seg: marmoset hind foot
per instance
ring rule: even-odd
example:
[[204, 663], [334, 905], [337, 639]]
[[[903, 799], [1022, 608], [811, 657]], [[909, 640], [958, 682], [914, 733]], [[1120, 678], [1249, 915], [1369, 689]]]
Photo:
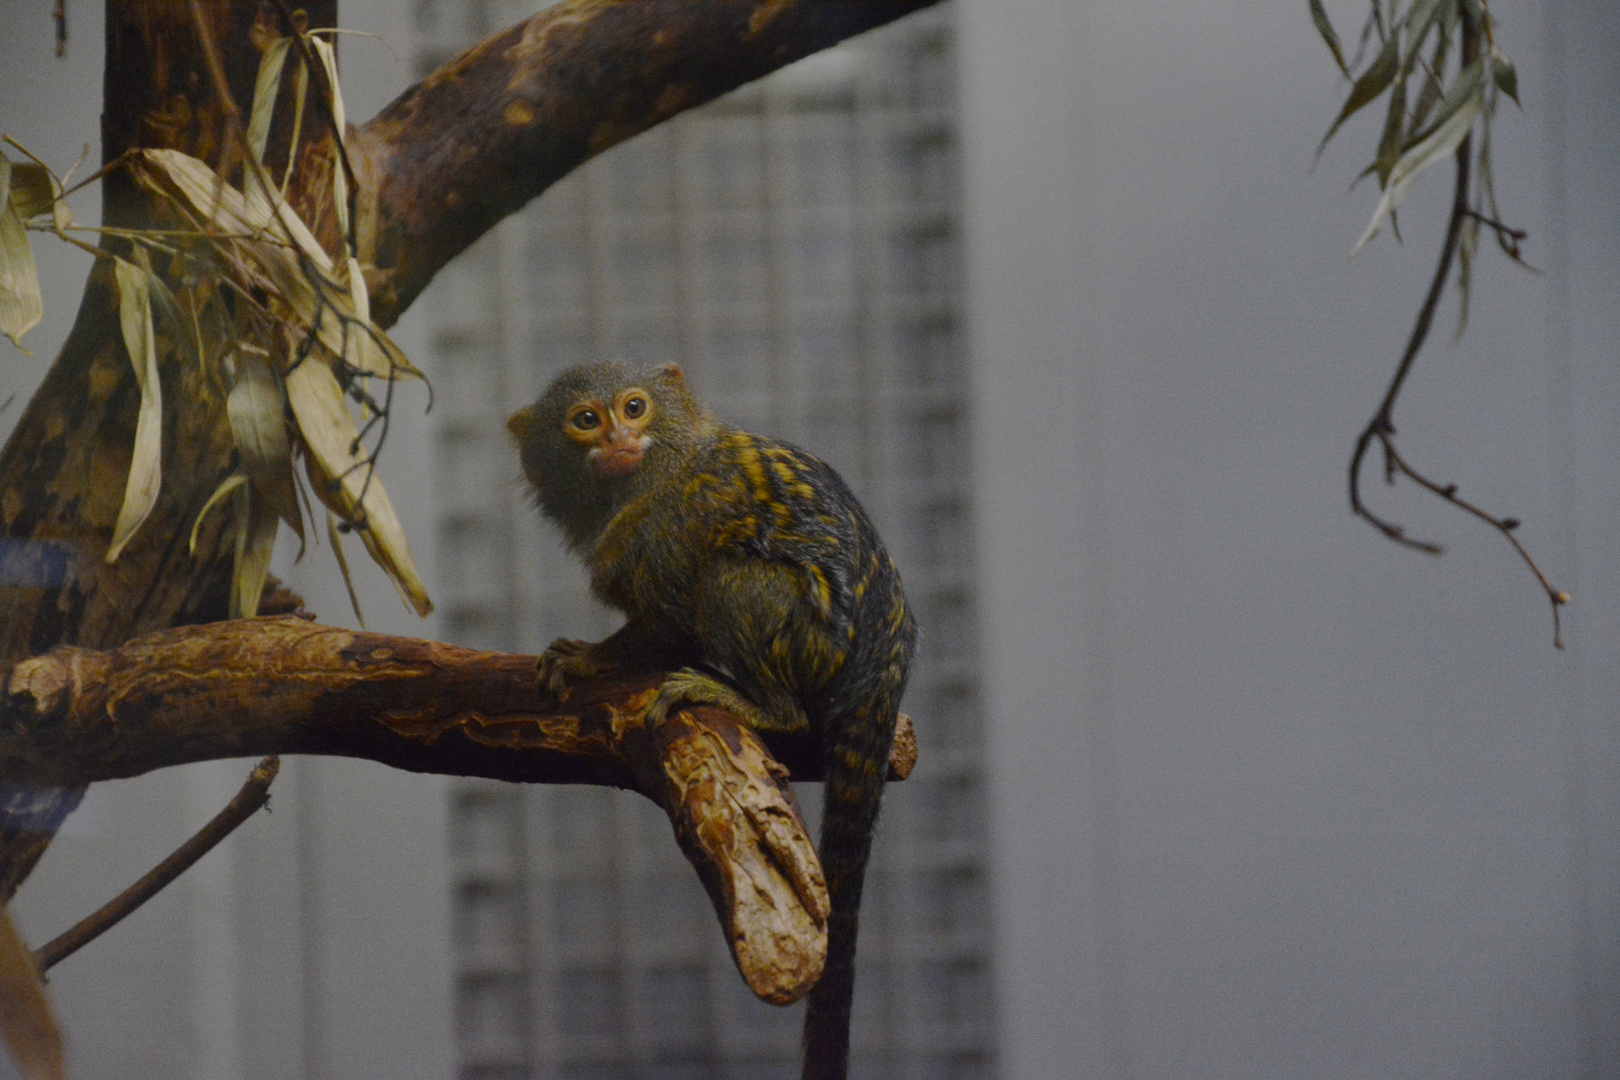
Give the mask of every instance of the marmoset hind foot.
[[673, 673], [661, 684], [657, 696], [645, 712], [644, 723], [649, 729], [656, 728], [664, 722], [670, 712], [681, 706], [713, 706], [732, 713], [747, 727], [757, 731], [792, 733], [805, 730], [809, 724], [802, 711], [794, 710], [793, 715], [775, 716], [714, 676], [691, 668], [684, 668]]

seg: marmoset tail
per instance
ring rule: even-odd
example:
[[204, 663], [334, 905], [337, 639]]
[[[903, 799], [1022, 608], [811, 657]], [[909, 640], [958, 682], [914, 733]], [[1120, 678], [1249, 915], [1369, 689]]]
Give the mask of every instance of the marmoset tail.
[[593, 593], [628, 616], [625, 626], [599, 644], [557, 641], [541, 659], [541, 682], [555, 691], [567, 681], [617, 670], [682, 667], [662, 689], [656, 713], [677, 702], [721, 705], [761, 731], [808, 734], [820, 745], [826, 761], [823, 825], [819, 852], [831, 899], [828, 953], [823, 975], [811, 993], [805, 1029], [805, 1079], [841, 1080], [846, 1074], [858, 915], [863, 881], [916, 631], [895, 569], [862, 507], [831, 467], [796, 447], [721, 425], [697, 403], [674, 365], [643, 374], [616, 364], [594, 364], [563, 372], [536, 404], [515, 414], [509, 423], [542, 508], [588, 567]]

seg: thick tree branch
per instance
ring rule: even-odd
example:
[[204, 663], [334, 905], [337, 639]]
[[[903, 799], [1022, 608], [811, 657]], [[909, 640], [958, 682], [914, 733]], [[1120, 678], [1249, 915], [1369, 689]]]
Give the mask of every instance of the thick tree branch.
[[[717, 708], [680, 711], [653, 731], [641, 719], [662, 678], [658, 673], [580, 683], [556, 703], [536, 693], [534, 657], [472, 650], [425, 640], [352, 632], [285, 616], [179, 628], [150, 635], [108, 652], [63, 646], [0, 671], [0, 773], [15, 781], [59, 786], [136, 775], [159, 767], [232, 756], [309, 753], [359, 757], [410, 770], [533, 782], [602, 784], [637, 790], [664, 807], [715, 905], [740, 971], [757, 995], [779, 1004], [795, 1000], [816, 981], [824, 954], [827, 901], [821, 872], [783, 768], [756, 735]], [[907, 725], [891, 759], [894, 776], [908, 772], [916, 752]]]
[[448, 260], [585, 160], [655, 124], [824, 48], [934, 3], [930, 0], [568, 0], [496, 34], [440, 68], [354, 132], [354, 163], [361, 189], [359, 203], [361, 260], [367, 264], [373, 314], [389, 326]]

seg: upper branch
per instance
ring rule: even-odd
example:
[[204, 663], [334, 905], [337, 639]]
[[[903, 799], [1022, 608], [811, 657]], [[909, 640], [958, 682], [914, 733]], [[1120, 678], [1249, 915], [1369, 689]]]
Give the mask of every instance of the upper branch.
[[353, 133], [354, 162], [361, 189], [359, 203], [361, 259], [369, 268], [373, 312], [381, 326], [391, 325], [444, 263], [583, 161], [657, 123], [828, 46], [931, 4], [937, 0], [566, 0], [483, 41], [434, 72]]

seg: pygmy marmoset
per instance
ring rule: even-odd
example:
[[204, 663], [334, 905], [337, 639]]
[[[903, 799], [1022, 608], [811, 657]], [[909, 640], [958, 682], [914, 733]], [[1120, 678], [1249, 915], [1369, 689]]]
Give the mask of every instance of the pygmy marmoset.
[[722, 425], [698, 404], [675, 365], [646, 373], [603, 362], [567, 370], [539, 398], [508, 421], [541, 508], [587, 565], [594, 595], [627, 615], [626, 625], [598, 644], [557, 641], [540, 660], [540, 681], [555, 693], [568, 681], [626, 668], [682, 667], [661, 690], [660, 701], [722, 705], [759, 730], [812, 736], [825, 756], [825, 791], [820, 856], [831, 899], [827, 960], [806, 1014], [804, 1077], [819, 1080], [845, 1077], [857, 924], [863, 880], [916, 630], [895, 568], [861, 505], [829, 465], [795, 447]]

